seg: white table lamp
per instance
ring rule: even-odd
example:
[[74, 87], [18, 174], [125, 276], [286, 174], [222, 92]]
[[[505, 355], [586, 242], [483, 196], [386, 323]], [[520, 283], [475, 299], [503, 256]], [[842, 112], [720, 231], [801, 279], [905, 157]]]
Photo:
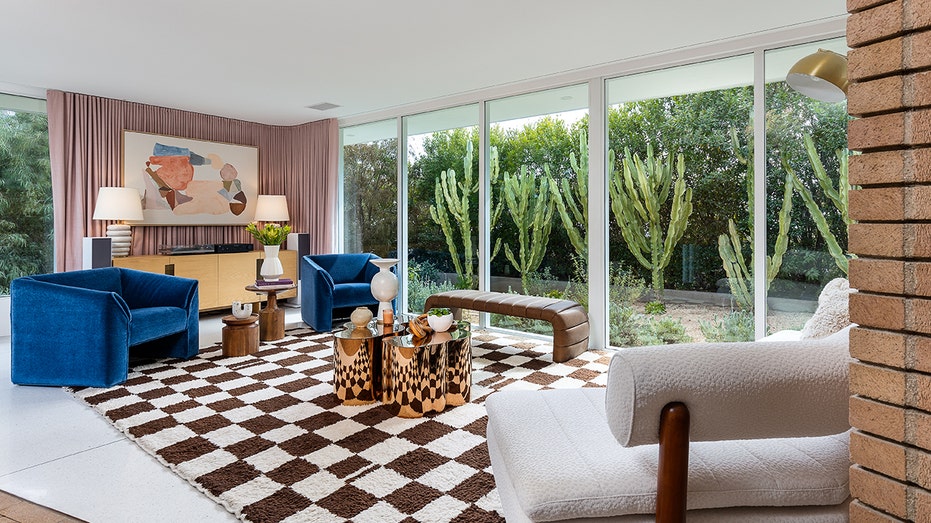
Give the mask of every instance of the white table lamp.
[[[289, 213], [286, 198], [282, 195], [258, 195], [254, 220], [275, 223], [289, 221]], [[278, 256], [280, 245], [264, 245], [265, 257], [260, 270], [260, 275], [267, 281], [276, 281], [285, 272]]]
[[289, 213], [286, 198], [282, 195], [259, 195], [257, 199], [254, 221], [276, 222], [289, 221]]
[[[93, 220], [134, 221], [143, 221], [143, 213], [140, 194], [136, 189], [121, 187], [100, 187], [93, 216]], [[112, 257], [124, 257], [130, 254], [132, 241], [131, 228], [127, 223], [116, 223], [107, 225], [107, 236], [111, 238]]]

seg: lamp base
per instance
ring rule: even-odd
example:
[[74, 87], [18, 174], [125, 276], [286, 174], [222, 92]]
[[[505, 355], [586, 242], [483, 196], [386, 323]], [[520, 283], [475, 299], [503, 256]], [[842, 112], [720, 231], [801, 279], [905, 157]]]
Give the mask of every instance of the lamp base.
[[111, 238], [111, 253], [112, 257], [125, 257], [130, 255], [132, 242], [131, 231], [131, 226], [123, 224], [112, 224], [107, 226], [107, 236]]

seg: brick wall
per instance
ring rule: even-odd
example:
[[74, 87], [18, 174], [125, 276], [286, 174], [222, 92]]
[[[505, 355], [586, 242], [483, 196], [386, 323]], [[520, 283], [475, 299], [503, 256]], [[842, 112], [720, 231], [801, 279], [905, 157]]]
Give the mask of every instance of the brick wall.
[[863, 153], [850, 159], [850, 182], [863, 188], [850, 193], [850, 215], [858, 222], [849, 229], [849, 250], [860, 257], [850, 262], [850, 285], [861, 291], [850, 298], [850, 319], [861, 326], [851, 332], [851, 355], [858, 360], [851, 364], [850, 381], [851, 458], [850, 489], [855, 499], [850, 508], [851, 522], [931, 521], [931, 0], [848, 0], [849, 89], [848, 110], [857, 119], [849, 124], [849, 148]]

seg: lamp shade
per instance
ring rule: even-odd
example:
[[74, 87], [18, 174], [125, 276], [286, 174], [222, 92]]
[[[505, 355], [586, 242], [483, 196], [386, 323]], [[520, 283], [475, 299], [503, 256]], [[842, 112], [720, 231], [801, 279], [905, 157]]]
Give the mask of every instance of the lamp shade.
[[829, 50], [819, 49], [818, 51], [799, 60], [790, 70], [787, 76], [786, 81], [790, 87], [807, 96], [817, 100], [829, 102], [839, 102], [845, 100], [848, 86], [847, 67], [847, 60], [844, 56]]
[[289, 213], [286, 198], [282, 195], [259, 195], [257, 199], [256, 208], [254, 219], [256, 221], [276, 222], [289, 221]]
[[117, 187], [100, 187], [93, 216], [93, 220], [116, 220], [143, 221], [143, 211], [139, 192], [135, 188]]

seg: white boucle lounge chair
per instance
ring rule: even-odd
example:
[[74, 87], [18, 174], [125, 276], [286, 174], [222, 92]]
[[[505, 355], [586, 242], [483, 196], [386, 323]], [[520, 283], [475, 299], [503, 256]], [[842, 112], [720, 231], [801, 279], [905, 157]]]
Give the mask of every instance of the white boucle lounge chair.
[[620, 350], [610, 361], [607, 388], [539, 391], [500, 391], [486, 399], [488, 413], [487, 440], [496, 484], [508, 523], [555, 521], [682, 521], [687, 512], [689, 522], [770, 521], [842, 522], [848, 519], [848, 366], [848, 328], [825, 338], [814, 340], [736, 343], [686, 344]]

